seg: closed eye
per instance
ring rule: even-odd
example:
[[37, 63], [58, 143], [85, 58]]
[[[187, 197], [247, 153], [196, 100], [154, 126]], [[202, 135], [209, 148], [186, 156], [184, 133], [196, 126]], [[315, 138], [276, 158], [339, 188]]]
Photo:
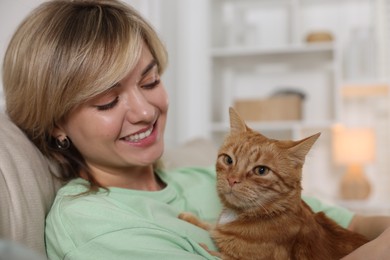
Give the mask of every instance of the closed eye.
[[158, 85], [159, 85], [161, 81], [159, 80], [161, 79], [157, 79], [151, 83], [142, 85], [141, 87], [144, 89], [152, 89]]
[[118, 95], [116, 98], [115, 96], [115, 99], [108, 103], [100, 105], [95, 105], [95, 106], [99, 111], [103, 111], [111, 109], [118, 103], [119, 99]]
[[142, 72], [142, 77], [140, 81], [139, 81], [137, 85], [144, 89], [152, 89], [159, 85], [161, 81], [160, 82], [160, 77], [158, 68], [157, 61], [153, 60], [145, 69], [143, 73]]

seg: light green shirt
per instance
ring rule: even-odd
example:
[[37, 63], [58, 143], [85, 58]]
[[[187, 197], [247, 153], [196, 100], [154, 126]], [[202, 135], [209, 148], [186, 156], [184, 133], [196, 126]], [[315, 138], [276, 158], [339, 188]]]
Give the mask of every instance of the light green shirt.
[[[101, 189], [95, 194], [75, 196], [87, 190], [87, 182], [82, 179], [75, 179], [60, 189], [46, 220], [46, 246], [49, 259], [75, 259], [86, 260], [113, 259], [117, 260], [126, 259], [216, 259], [204, 250], [198, 243], [204, 243], [212, 250], [217, 250], [207, 232], [193, 225], [176, 218], [180, 212], [189, 211], [194, 213], [206, 221], [215, 222], [221, 210], [221, 206], [215, 189], [215, 172], [214, 168], [184, 168], [169, 172], [157, 171], [160, 178], [167, 184], [166, 188], [160, 191], [151, 192], [117, 188]], [[304, 198], [315, 211], [324, 210], [338, 222], [344, 226], [348, 226], [353, 214], [343, 208], [329, 207], [312, 198]]]

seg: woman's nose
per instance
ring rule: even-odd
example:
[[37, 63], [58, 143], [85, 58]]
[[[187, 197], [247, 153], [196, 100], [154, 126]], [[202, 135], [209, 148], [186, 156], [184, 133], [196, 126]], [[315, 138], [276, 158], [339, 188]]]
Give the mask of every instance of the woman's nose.
[[136, 89], [129, 91], [127, 94], [127, 106], [128, 110], [126, 115], [129, 122], [133, 123], [133, 124], [141, 122], [150, 122], [155, 119], [154, 118], [154, 111], [155, 111], [154, 107], [149, 101], [143, 94], [142, 92], [137, 89]]

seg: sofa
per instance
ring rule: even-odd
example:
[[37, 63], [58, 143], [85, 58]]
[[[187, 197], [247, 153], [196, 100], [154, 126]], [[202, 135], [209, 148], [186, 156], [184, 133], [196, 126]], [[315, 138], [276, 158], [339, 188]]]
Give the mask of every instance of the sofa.
[[[44, 243], [44, 222], [46, 214], [50, 208], [56, 192], [61, 187], [61, 183], [58, 178], [58, 170], [55, 164], [50, 161], [35, 147], [18, 127], [10, 121], [6, 114], [0, 112], [0, 240], [15, 242], [26, 248], [44, 255], [45, 250]], [[202, 138], [196, 138], [188, 142], [179, 146], [166, 149], [163, 158], [164, 167], [168, 169], [184, 166], [209, 166], [215, 163], [217, 151], [215, 145], [209, 140]]]

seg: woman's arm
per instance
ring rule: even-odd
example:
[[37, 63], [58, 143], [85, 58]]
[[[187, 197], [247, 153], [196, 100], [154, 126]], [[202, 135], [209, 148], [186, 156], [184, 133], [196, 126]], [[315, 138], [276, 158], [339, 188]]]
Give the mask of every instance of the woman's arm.
[[[377, 260], [384, 259], [388, 259], [390, 255], [390, 227], [383, 231], [378, 237], [362, 246], [357, 249], [350, 254], [343, 258], [342, 260], [360, 260], [373, 259]], [[377, 224], [372, 222], [373, 226], [377, 226]], [[364, 223], [368, 220], [363, 220]], [[366, 229], [363, 230], [366, 231]]]
[[309, 202], [308, 204], [312, 207], [314, 211], [323, 211], [338, 223], [343, 226], [347, 227], [351, 230], [365, 235], [371, 241], [362, 246], [344, 258], [342, 260], [360, 260], [373, 259], [377, 260], [382, 259], [389, 259], [390, 251], [390, 216], [365, 216], [354, 214], [346, 209], [327, 205], [318, 200], [311, 197], [304, 198]]
[[376, 238], [383, 233], [386, 229], [390, 228], [390, 216], [369, 216], [355, 215], [347, 228], [351, 230], [364, 235], [365, 236], [370, 240], [372, 240]]

